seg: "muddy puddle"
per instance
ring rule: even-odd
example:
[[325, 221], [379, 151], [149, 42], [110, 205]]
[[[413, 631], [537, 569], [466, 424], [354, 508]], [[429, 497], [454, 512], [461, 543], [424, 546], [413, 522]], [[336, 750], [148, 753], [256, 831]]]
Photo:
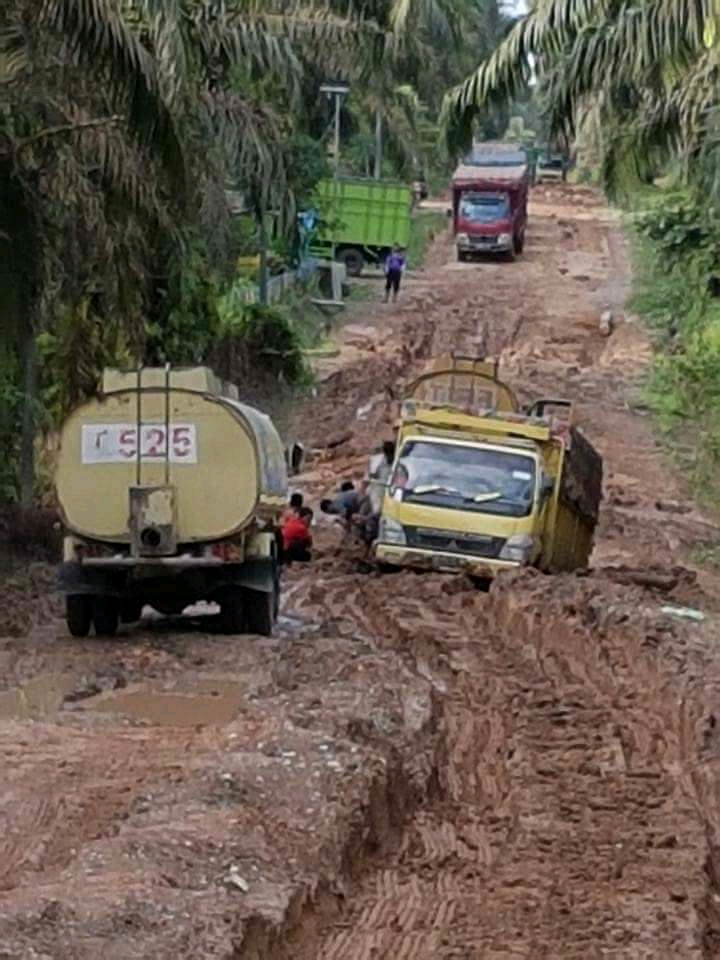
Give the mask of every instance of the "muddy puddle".
[[247, 696], [247, 688], [240, 680], [234, 681], [205, 679], [197, 683], [192, 690], [170, 690], [162, 691], [147, 688], [127, 689], [102, 695], [87, 703], [84, 708], [89, 711], [120, 715], [128, 719], [160, 726], [221, 726], [230, 723], [238, 713]]
[[0, 721], [37, 719], [49, 716], [57, 712], [76, 684], [76, 678], [69, 674], [49, 674], [36, 677], [19, 687], [0, 692]]

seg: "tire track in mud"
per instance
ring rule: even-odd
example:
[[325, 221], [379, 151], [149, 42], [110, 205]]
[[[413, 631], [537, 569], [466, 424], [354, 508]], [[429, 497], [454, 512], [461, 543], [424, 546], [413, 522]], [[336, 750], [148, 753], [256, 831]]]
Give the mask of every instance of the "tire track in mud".
[[[390, 644], [407, 647], [414, 630], [447, 695], [444, 701], [446, 756], [441, 772], [442, 798], [413, 819], [396, 854], [382, 862], [354, 896], [346, 913], [297, 954], [302, 959], [428, 958], [583, 957], [704, 957], [701, 941], [706, 829], [691, 774], [696, 761], [702, 710], [679, 693], [635, 622], [621, 626], [643, 596], [587, 580], [563, 577], [560, 598], [532, 578], [495, 589], [485, 598], [440, 578], [430, 578], [422, 603], [406, 601], [395, 611], [383, 586], [365, 605], [365, 621]], [[402, 575], [395, 587], [402, 596], [413, 590], [412, 577]], [[707, 665], [684, 657], [696, 680]], [[665, 640], [683, 650], [683, 637], [670, 629]], [[346, 615], [355, 621], [353, 597]], [[603, 620], [602, 603], [612, 608]], [[648, 619], [648, 630], [662, 627]]]

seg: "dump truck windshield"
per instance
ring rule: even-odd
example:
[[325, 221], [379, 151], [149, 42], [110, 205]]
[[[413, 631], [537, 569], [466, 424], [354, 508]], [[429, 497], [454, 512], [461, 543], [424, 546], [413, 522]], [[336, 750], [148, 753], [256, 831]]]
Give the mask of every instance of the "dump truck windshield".
[[483, 223], [494, 222], [509, 216], [509, 202], [507, 194], [489, 193], [480, 192], [463, 196], [460, 207], [459, 214], [461, 218], [473, 222]]
[[459, 444], [414, 440], [405, 444], [398, 460], [391, 485], [395, 496], [405, 502], [518, 517], [530, 514], [534, 495], [536, 470], [534, 458], [525, 454]]

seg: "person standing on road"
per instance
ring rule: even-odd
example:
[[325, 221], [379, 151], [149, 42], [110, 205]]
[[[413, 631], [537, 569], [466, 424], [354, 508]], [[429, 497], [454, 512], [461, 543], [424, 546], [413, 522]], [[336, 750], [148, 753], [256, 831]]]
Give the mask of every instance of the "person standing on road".
[[385, 293], [385, 302], [388, 302], [391, 291], [393, 296], [393, 301], [396, 301], [400, 287], [402, 276], [406, 266], [406, 259], [404, 253], [398, 244], [394, 244], [390, 253], [385, 262], [385, 274], [386, 278]]
[[374, 513], [379, 514], [385, 492], [385, 488], [390, 479], [397, 445], [392, 441], [385, 441], [380, 452], [375, 453], [370, 459], [368, 471], [368, 478], [370, 482], [369, 495], [371, 499]]

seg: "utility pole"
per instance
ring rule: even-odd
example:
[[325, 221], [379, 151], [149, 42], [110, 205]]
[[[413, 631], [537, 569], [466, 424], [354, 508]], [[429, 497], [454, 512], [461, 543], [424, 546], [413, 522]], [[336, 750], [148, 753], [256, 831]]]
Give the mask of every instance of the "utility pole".
[[266, 213], [262, 200], [258, 212], [258, 221], [260, 245], [259, 270], [259, 287], [258, 292], [259, 302], [262, 306], [266, 306], [268, 302], [268, 273], [267, 250], [267, 236]]

